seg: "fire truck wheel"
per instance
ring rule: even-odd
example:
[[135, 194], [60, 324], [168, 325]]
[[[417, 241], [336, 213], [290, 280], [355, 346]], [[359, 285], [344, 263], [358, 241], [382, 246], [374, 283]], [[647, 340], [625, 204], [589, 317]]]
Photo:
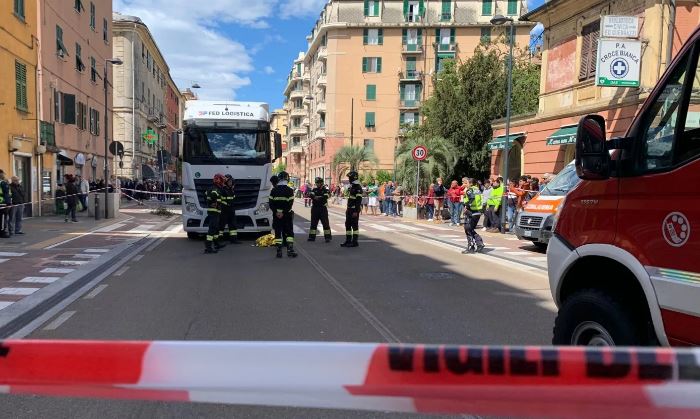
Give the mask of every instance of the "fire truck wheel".
[[187, 235], [188, 239], [197, 240], [201, 238], [200, 234], [193, 232], [187, 232]]
[[602, 346], [642, 346], [647, 343], [639, 331], [638, 323], [634, 320], [636, 316], [622, 304], [610, 295], [598, 290], [588, 289], [578, 291], [568, 297], [560, 308], [554, 326], [552, 344], [557, 345]]

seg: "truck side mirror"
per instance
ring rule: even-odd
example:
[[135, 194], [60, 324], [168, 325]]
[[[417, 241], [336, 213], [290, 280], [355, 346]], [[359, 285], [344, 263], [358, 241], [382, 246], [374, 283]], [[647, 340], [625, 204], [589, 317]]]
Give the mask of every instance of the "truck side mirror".
[[276, 132], [274, 134], [275, 155], [275, 159], [282, 157], [282, 135]]
[[605, 119], [599, 115], [588, 115], [581, 119], [578, 125], [576, 141], [576, 152], [575, 163], [577, 175], [582, 179], [587, 180], [604, 180], [609, 178], [610, 174], [610, 156], [606, 146]]

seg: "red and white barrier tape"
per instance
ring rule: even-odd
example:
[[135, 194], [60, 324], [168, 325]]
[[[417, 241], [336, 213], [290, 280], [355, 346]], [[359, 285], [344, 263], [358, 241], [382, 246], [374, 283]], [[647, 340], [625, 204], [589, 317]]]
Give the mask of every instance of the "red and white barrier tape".
[[131, 192], [144, 194], [151, 195], [166, 195], [181, 196], [182, 194], [183, 193], [167, 192], [159, 192], [144, 190], [130, 189], [124, 188], [120, 188], [121, 191], [129, 191]]
[[82, 195], [86, 196], [93, 193], [100, 193], [104, 192], [107, 188], [101, 188], [99, 189], [90, 190], [87, 194], [79, 193], [73, 194], [43, 199], [38, 201], [34, 201], [26, 202], [21, 204], [5, 205], [0, 205], [0, 209], [7, 209], [21, 206], [39, 204], [45, 202], [60, 200], [64, 200], [68, 197], [78, 197]]
[[174, 401], [435, 413], [460, 413], [503, 416], [585, 418], [700, 417], [700, 350], [521, 347], [444, 346], [332, 343], [263, 342], [179, 342], [39, 341], [6, 341], [0, 345], [0, 390], [10, 394], [32, 394], [53, 396]]

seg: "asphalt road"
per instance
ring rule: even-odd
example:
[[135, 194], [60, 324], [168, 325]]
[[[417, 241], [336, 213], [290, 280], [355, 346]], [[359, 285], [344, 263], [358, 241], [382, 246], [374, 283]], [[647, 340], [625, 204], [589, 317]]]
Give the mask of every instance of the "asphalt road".
[[[322, 242], [307, 243], [304, 236], [297, 235], [300, 256], [296, 259], [275, 259], [273, 249], [252, 247], [252, 240], [225, 249], [217, 255], [203, 255], [203, 243], [189, 240], [182, 233], [169, 238], [101, 283], [102, 290], [91, 298], [81, 298], [63, 310], [75, 314], [49, 331], [44, 324], [27, 338], [40, 339], [235, 340], [270, 340], [447, 343], [470, 344], [549, 344], [554, 312], [545, 272], [487, 256], [462, 255], [453, 247], [404, 233], [381, 234], [373, 233], [362, 237], [359, 249], [340, 249], [340, 236], [328, 245]], [[122, 401], [104, 401], [0, 396], [5, 417], [20, 418], [205, 418], [245, 418], [414, 417], [409, 415], [304, 409]], [[297, 208], [297, 223], [309, 216], [304, 208]]]

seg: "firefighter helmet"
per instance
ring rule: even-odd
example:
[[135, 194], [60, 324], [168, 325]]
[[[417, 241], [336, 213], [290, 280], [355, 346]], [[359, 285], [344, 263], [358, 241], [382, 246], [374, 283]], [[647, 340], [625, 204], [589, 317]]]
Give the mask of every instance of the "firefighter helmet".
[[324, 184], [324, 180], [320, 177], [316, 177], [315, 180], [315, 184], [318, 185], [322, 185]]
[[277, 174], [279, 181], [288, 181], [289, 179], [289, 175], [287, 172], [283, 171], [282, 171]]
[[347, 175], [348, 178], [350, 182], [353, 182], [358, 180], [359, 178], [359, 174], [355, 171], [350, 171]]

